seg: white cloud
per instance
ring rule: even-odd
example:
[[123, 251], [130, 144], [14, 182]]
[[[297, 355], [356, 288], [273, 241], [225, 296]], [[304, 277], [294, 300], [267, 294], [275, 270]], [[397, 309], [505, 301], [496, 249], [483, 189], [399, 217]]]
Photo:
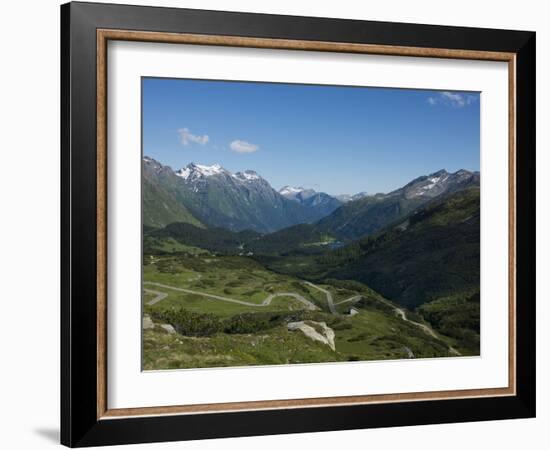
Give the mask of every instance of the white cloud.
[[440, 93], [440, 95], [444, 100], [448, 102], [452, 105], [454, 106], [461, 107], [465, 106], [466, 102], [465, 97], [462, 95], [457, 93], [449, 92], [444, 92]]
[[447, 91], [439, 92], [439, 95], [435, 97], [430, 97], [427, 99], [428, 103], [432, 106], [439, 105], [444, 105], [459, 108], [469, 105], [477, 101], [477, 96], [470, 94], [465, 94]]
[[188, 128], [181, 128], [177, 130], [181, 144], [184, 146], [188, 146], [191, 143], [195, 143], [203, 146], [209, 142], [209, 136], [205, 134], [206, 135], [198, 135], [192, 134]]
[[230, 147], [232, 151], [239, 153], [251, 153], [256, 152], [259, 148], [259, 146], [242, 140], [235, 140], [230, 143]]

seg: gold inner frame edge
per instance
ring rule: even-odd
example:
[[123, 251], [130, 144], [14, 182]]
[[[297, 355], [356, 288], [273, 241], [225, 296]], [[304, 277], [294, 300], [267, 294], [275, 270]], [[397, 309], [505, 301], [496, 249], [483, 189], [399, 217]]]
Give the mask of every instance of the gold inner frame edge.
[[[97, 110], [97, 223], [97, 373], [97, 419], [113, 419], [125, 417], [228, 412], [316, 407], [343, 406], [366, 404], [506, 396], [516, 395], [516, 237], [515, 233], [516, 215], [516, 146], [515, 141], [516, 119], [516, 53], [453, 49], [398, 46], [318, 41], [257, 38], [234, 36], [169, 33], [108, 29], [98, 29], [96, 54]], [[509, 343], [509, 387], [497, 388], [350, 396], [239, 402], [109, 409], [107, 403], [107, 175], [107, 46], [109, 40], [240, 47], [386, 55], [397, 56], [482, 60], [508, 62], [509, 84], [509, 165], [509, 230], [508, 234], [509, 258]]]

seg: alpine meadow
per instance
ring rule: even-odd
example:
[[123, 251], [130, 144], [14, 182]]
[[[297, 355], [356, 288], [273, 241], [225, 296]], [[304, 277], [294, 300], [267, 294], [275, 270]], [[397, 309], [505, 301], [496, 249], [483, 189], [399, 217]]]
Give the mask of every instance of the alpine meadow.
[[143, 370], [177, 369], [476, 356], [480, 355], [480, 96], [475, 92], [176, 79], [142, 78], [142, 221], [143, 233], [142, 340]]

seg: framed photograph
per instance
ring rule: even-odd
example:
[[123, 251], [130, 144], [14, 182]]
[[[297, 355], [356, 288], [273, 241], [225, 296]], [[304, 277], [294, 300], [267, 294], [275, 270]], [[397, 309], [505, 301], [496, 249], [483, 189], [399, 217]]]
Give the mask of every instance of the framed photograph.
[[61, 7], [62, 110], [62, 343], [61, 442], [70, 447], [535, 417], [535, 32], [531, 32], [70, 2]]

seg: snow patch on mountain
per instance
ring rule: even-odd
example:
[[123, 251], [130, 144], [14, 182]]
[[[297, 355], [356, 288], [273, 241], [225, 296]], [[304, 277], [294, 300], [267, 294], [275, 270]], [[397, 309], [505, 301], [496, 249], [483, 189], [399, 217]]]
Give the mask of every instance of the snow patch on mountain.
[[203, 188], [207, 185], [203, 184], [209, 180], [220, 182], [230, 186], [240, 186], [249, 189], [254, 189], [259, 190], [269, 188], [270, 192], [273, 190], [267, 181], [262, 178], [258, 173], [252, 170], [246, 170], [234, 173], [229, 171], [218, 164], [208, 165], [191, 163], [174, 173], [179, 177], [185, 180], [186, 184], [194, 186], [198, 184]]
[[434, 188], [438, 183], [446, 181], [449, 175], [447, 174], [443, 175], [434, 177], [429, 177], [427, 181], [430, 183], [426, 185], [421, 187], [422, 190], [430, 190]]
[[191, 174], [191, 170], [190, 169], [186, 167], [187, 168], [183, 168], [175, 172], [176, 175], [186, 180], [188, 179]]
[[333, 197], [337, 199], [343, 203], [346, 203], [350, 201], [358, 200], [365, 197], [369, 195], [367, 192], [363, 191], [356, 194], [350, 195], [352, 194], [340, 194]]
[[238, 172], [234, 174], [234, 177], [242, 181], [248, 182], [252, 182], [258, 180], [262, 179], [261, 178], [255, 171], [251, 170], [246, 170], [243, 172]]
[[191, 179], [195, 179], [203, 177], [209, 177], [217, 175], [228, 172], [218, 164], [210, 165], [211, 166], [191, 163], [189, 165], [175, 172], [176, 175], [186, 180]]
[[322, 201], [321, 197], [326, 197], [329, 195], [324, 193], [319, 193], [312, 189], [308, 189], [301, 187], [285, 186], [279, 190], [279, 194], [290, 200], [301, 203], [313, 198], [313, 202], [315, 202], [315, 197], [318, 198], [317, 202]]
[[283, 195], [284, 196], [294, 196], [299, 193], [306, 190], [302, 187], [285, 186], [279, 190], [279, 194]]
[[215, 164], [210, 166], [204, 165], [194, 164], [194, 166], [199, 173], [204, 176], [213, 176], [224, 172], [225, 170], [219, 164]]
[[479, 185], [479, 174], [462, 169], [454, 173], [450, 173], [443, 169], [430, 175], [417, 178], [401, 189], [394, 191], [398, 193], [403, 190], [407, 198], [426, 196], [429, 197], [434, 197], [454, 189], [463, 184], [471, 181], [475, 184], [476, 177]]

